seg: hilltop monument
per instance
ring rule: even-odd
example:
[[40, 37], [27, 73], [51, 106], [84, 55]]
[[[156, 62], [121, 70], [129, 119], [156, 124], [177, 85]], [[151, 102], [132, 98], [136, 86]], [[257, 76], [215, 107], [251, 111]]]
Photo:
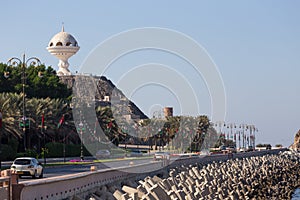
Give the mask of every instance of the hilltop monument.
[[70, 34], [64, 31], [64, 26], [62, 26], [62, 31], [53, 36], [48, 45], [47, 50], [54, 56], [59, 59], [57, 75], [60, 76], [71, 75], [71, 71], [67, 68], [69, 67], [68, 59], [72, 56], [77, 53], [77, 52], [80, 48], [75, 38]]

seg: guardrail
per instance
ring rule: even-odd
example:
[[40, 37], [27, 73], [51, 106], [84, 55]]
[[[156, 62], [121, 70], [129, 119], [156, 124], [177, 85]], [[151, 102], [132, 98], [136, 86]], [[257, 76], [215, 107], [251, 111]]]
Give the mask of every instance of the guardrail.
[[10, 199], [9, 198], [10, 190], [9, 184], [10, 180], [10, 177], [0, 177], [0, 195], [1, 199], [6, 200]]
[[1, 200], [9, 200], [10, 198], [10, 192], [11, 186], [10, 188], [11, 182], [10, 171], [2, 171], [0, 175], [0, 194]]
[[[65, 199], [79, 195], [77, 196], [87, 193], [91, 193], [101, 186], [118, 181], [132, 179], [141, 179], [146, 176], [153, 174], [161, 170], [162, 166], [166, 164], [165, 162], [153, 162], [151, 163], [143, 164], [110, 169], [73, 174], [58, 177], [46, 178], [20, 184], [13, 184], [12, 191], [12, 199], [15, 200], [46, 200], [44, 199], [53, 200]], [[166, 167], [171, 168], [183, 164], [187, 165], [199, 162], [204, 164], [215, 161], [224, 161], [230, 158], [243, 158], [245, 157], [258, 156], [266, 154], [276, 154], [281, 150], [270, 150], [268, 151], [260, 151], [234, 154], [230, 157], [226, 154], [199, 157], [182, 158], [175, 161]]]
[[162, 166], [161, 162], [151, 163], [117, 168], [98, 171], [87, 172], [63, 176], [58, 177], [41, 179], [32, 181], [27, 183], [19, 184], [13, 188], [13, 200], [23, 200], [27, 199], [34, 200], [48, 199], [55, 200], [64, 199], [85, 193], [85, 192], [89, 192], [98, 187], [104, 185], [118, 181], [140, 176], [144, 176], [146, 174], [143, 172], [152, 172], [161, 168]]

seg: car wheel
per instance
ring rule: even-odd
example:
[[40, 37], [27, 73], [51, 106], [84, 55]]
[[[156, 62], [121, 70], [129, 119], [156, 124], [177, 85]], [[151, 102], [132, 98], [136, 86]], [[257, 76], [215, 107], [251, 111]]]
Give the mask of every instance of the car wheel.
[[39, 178], [43, 178], [43, 170], [42, 170], [40, 175]]
[[37, 178], [38, 176], [37, 175], [37, 171], [36, 169], [33, 176], [32, 174], [32, 178]]

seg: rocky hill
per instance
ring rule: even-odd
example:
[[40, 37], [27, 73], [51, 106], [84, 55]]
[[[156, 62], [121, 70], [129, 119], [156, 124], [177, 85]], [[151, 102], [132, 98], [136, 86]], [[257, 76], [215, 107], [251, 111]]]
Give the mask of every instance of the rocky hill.
[[[79, 88], [80, 88], [80, 94], [87, 97], [93, 97], [88, 101], [95, 101], [96, 106], [112, 106], [112, 102], [118, 102], [119, 106], [121, 104], [126, 106], [126, 114], [130, 115], [131, 119], [147, 119], [148, 117], [131, 101], [108, 79], [104, 76], [99, 76], [77, 75], [73, 75], [69, 76], [60, 76], [61, 81], [69, 86], [67, 87], [72, 87], [76, 84], [81, 84]], [[96, 89], [96, 93], [94, 92]]]
[[298, 151], [300, 151], [300, 129], [296, 134], [294, 138], [294, 143], [289, 147], [292, 149]]

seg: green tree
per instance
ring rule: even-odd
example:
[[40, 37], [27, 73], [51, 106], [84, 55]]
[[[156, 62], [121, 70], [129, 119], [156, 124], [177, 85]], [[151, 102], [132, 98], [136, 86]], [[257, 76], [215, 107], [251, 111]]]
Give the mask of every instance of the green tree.
[[[35, 98], [65, 98], [63, 99], [69, 98], [72, 93], [71, 89], [68, 89], [66, 85], [60, 82], [59, 78], [56, 74], [56, 71], [51, 67], [45, 67], [45, 65], [41, 65], [37, 67], [32, 66], [28, 66], [25, 70], [26, 77], [25, 92], [27, 98], [37, 97]], [[7, 64], [0, 63], [0, 93], [6, 92], [17, 93], [22, 93], [22, 67], [20, 66], [14, 67], [5, 65]], [[9, 71], [9, 76], [5, 78], [4, 73]]]

